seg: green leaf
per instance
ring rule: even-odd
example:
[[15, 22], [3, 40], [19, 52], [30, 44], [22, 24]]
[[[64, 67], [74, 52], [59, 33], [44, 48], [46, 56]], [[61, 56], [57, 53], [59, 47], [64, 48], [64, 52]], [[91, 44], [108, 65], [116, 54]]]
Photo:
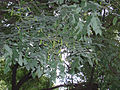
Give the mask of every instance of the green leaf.
[[53, 61], [49, 63], [52, 65], [49, 65], [53, 68], [57, 68], [58, 61]]
[[87, 30], [90, 25], [92, 17], [93, 16], [88, 16], [85, 24], [84, 25], [83, 29], [82, 34], [85, 35], [87, 34]]
[[65, 66], [61, 64], [57, 65], [59, 66], [59, 69], [62, 74], [65, 70]]
[[39, 79], [41, 76], [42, 76], [43, 72], [40, 68], [40, 66], [39, 66], [36, 72], [38, 76]]
[[113, 21], [113, 25], [115, 25], [118, 19], [116, 18], [118, 17], [114, 17]]
[[23, 65], [23, 61], [22, 56], [23, 55], [22, 52], [20, 52], [19, 57], [18, 63], [21, 67]]
[[[49, 78], [54, 81], [55, 81], [57, 76], [56, 75], [56, 70], [57, 69], [53, 70], [50, 72], [51, 77]], [[61, 75], [61, 74], [60, 73], [60, 75]]]
[[102, 33], [101, 28], [101, 24], [99, 18], [96, 16], [94, 14], [91, 20], [91, 23], [90, 23], [96, 35], [99, 34], [101, 35]]
[[10, 71], [10, 67], [7, 65], [4, 70], [4, 74], [7, 74], [8, 71]]
[[92, 67], [93, 67], [93, 63], [91, 59], [89, 57], [88, 61], [91, 66]]
[[59, 2], [61, 5], [64, 1], [65, 0], [59, 0]]
[[25, 58], [23, 62], [24, 64], [25, 65], [29, 64], [28, 63], [26, 59]]
[[72, 16], [72, 23], [75, 24], [76, 20], [75, 22], [75, 17], [73, 13]]
[[18, 58], [18, 53], [16, 49], [17, 48], [13, 48], [13, 56], [14, 60], [16, 58]]
[[6, 44], [4, 46], [5, 50], [9, 53], [10, 57], [12, 58], [13, 53], [11, 48]]
[[74, 68], [71, 68], [68, 73], [72, 75], [75, 73]]
[[26, 65], [26, 69], [29, 71], [30, 70], [30, 66], [28, 65]]
[[36, 74], [34, 73], [32, 73], [33, 80], [34, 79], [35, 79]]
[[78, 2], [79, 2], [79, 0], [73, 0], [71, 1]]

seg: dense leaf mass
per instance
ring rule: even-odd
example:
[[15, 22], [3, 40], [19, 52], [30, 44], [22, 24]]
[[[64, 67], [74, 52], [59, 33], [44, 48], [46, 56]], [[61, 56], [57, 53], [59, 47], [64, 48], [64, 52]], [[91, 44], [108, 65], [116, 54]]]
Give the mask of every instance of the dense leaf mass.
[[[4, 89], [9, 88], [7, 89], [17, 90], [21, 89], [30, 90], [50, 90], [61, 87], [64, 87], [71, 90], [99, 90], [97, 89], [104, 90], [108, 89], [111, 90], [119, 90], [120, 86], [120, 54], [120, 37], [119, 33], [120, 23], [120, 0], [0, 0], [0, 57], [0, 89], [3, 84]], [[62, 83], [62, 85], [55, 86], [56, 82]]]

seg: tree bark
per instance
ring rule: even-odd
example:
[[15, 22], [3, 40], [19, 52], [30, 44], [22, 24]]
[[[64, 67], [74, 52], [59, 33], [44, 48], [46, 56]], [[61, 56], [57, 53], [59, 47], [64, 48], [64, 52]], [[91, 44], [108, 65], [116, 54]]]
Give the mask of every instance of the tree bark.
[[32, 78], [31, 71], [23, 77], [17, 84], [18, 89], [19, 88], [26, 82], [30, 79]]
[[12, 90], [19, 90], [20, 87], [26, 82], [30, 79], [32, 78], [31, 71], [19, 80], [18, 84], [16, 79], [17, 75], [16, 77], [17, 71], [17, 69], [19, 65], [17, 64], [15, 64], [12, 69], [12, 83], [11, 81], [12, 85]]
[[89, 83], [90, 88], [89, 89], [89, 90], [93, 90], [93, 81], [94, 83], [93, 78], [95, 69], [95, 65], [94, 63], [91, 71], [91, 73]]
[[12, 85], [12, 90], [18, 90], [16, 83], [16, 74], [18, 66], [18, 64], [17, 64], [13, 66], [12, 71], [12, 83], [11, 81]]

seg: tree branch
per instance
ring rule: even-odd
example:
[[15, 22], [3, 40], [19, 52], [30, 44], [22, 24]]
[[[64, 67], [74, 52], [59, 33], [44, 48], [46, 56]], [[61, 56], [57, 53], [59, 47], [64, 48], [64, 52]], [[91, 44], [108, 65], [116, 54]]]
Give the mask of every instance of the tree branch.
[[17, 84], [17, 86], [19, 89], [21, 85], [22, 85], [30, 79], [32, 78], [31, 71], [23, 77]]
[[91, 71], [90, 80], [89, 81], [90, 89], [88, 90], [94, 90], [92, 89], [93, 85], [92, 82], [93, 84], [93, 78], [95, 69], [95, 65], [94, 63]]
[[16, 83], [16, 74], [18, 66], [18, 64], [17, 64], [13, 66], [12, 71], [12, 90], [17, 90]]
[[75, 86], [77, 84], [66, 84], [68, 85], [64, 84], [62, 85], [58, 85], [54, 87], [45, 89], [41, 89], [44, 90], [51, 90], [61, 87], [66, 87], [71, 86]]
[[[69, 84], [65, 85], [67, 84], [59, 85], [51, 88], [41, 89], [44, 90], [51, 90], [61, 87], [69, 87], [73, 86], [75, 88], [69, 90], [84, 90], [82, 89], [86, 90], [85, 88], [86, 86], [87, 90], [90, 90], [89, 89], [90, 85], [89, 87], [89, 82], [83, 82], [81, 83], [76, 83], [78, 84], [74, 83], [73, 84]], [[93, 88], [94, 86], [93, 90], [98, 90], [97, 89], [98, 87], [96, 86], [99, 86], [95, 83], [92, 83]], [[96, 89], [94, 89], [94, 88], [95, 88]]]

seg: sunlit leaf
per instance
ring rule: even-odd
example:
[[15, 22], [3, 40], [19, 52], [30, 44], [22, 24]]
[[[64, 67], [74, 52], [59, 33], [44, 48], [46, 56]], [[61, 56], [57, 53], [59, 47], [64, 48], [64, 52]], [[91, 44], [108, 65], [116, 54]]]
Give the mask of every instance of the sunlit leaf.
[[12, 50], [6, 43], [4, 46], [5, 49], [9, 54], [12, 59], [12, 54], [13, 54]]

